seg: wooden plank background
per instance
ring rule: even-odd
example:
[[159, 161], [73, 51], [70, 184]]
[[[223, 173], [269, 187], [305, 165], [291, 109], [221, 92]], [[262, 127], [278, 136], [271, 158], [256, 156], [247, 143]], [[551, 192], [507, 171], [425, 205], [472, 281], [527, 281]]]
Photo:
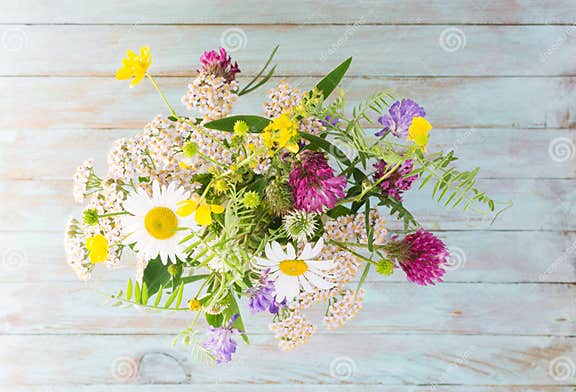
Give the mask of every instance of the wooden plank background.
[[[294, 0], [290, 1], [110, 0], [5, 0], [0, 3], [0, 293], [0, 390], [17, 392], [180, 391], [381, 391], [404, 392], [573, 391], [576, 385], [576, 148], [576, 3], [572, 0], [403, 0]], [[242, 69], [241, 82], [255, 73], [270, 49], [280, 43], [278, 77], [305, 89], [344, 58], [353, 54], [354, 62], [345, 83], [352, 103], [378, 89], [388, 88], [423, 103], [434, 126], [431, 149], [454, 148], [466, 167], [483, 166], [479, 185], [501, 200], [513, 200], [515, 205], [492, 226], [434, 205], [425, 194], [409, 194], [407, 202], [425, 223], [448, 243], [455, 257], [445, 283], [435, 288], [413, 287], [397, 274], [388, 279], [370, 275], [364, 310], [349, 326], [332, 334], [322, 329], [309, 345], [289, 354], [279, 353], [263, 317], [249, 317], [253, 346], [240, 346], [234, 364], [212, 368], [198, 366], [181, 347], [170, 347], [171, 336], [189, 322], [189, 314], [152, 315], [133, 309], [115, 309], [103, 304], [99, 291], [110, 292], [133, 274], [133, 265], [114, 271], [97, 271], [94, 282], [87, 287], [77, 282], [66, 266], [62, 248], [62, 227], [68, 215], [79, 211], [71, 197], [71, 173], [84, 158], [93, 157], [101, 169], [113, 139], [131, 134], [164, 108], [152, 88], [144, 83], [132, 89], [112, 78], [125, 49], [150, 44], [154, 58], [153, 68], [170, 99], [177, 105], [201, 51], [223, 44], [231, 48]], [[260, 90], [239, 103], [237, 112], [258, 112], [266, 91]]]

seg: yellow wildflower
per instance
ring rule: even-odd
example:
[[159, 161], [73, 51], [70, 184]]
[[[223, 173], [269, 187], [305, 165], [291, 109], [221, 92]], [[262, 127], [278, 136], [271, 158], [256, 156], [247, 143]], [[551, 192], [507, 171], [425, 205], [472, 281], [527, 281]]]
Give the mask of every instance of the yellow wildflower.
[[283, 113], [270, 122], [260, 135], [260, 137], [265, 147], [272, 151], [284, 148], [293, 153], [298, 152], [299, 147], [296, 141], [298, 122], [294, 120], [286, 113]]
[[421, 117], [414, 117], [408, 132], [408, 139], [414, 142], [419, 149], [425, 150], [427, 146], [429, 137], [429, 132], [432, 128], [432, 126], [425, 118]]
[[145, 76], [151, 63], [152, 59], [150, 52], [150, 49], [147, 45], [140, 48], [139, 55], [130, 50], [127, 50], [127, 57], [122, 59], [122, 67], [116, 72], [116, 79], [121, 80], [126, 80], [132, 78], [134, 78], [129, 86], [132, 87], [141, 82]]
[[196, 223], [203, 226], [209, 226], [212, 222], [212, 213], [219, 214], [224, 212], [224, 207], [216, 204], [210, 204], [206, 202], [206, 200], [195, 194], [191, 199], [186, 200], [176, 203], [180, 206], [176, 212], [180, 217], [185, 217], [195, 213], [195, 219]]
[[233, 129], [235, 134], [239, 136], [244, 136], [249, 131], [249, 127], [247, 123], [244, 121], [236, 121]]
[[221, 194], [227, 190], [228, 188], [228, 186], [225, 180], [221, 178], [214, 181], [213, 185], [212, 185], [217, 194]]
[[91, 263], [101, 263], [105, 261], [108, 257], [109, 249], [108, 241], [103, 235], [99, 234], [92, 237], [86, 238], [86, 247], [89, 251], [89, 257]]
[[200, 301], [197, 299], [195, 298], [188, 301], [188, 306], [191, 311], [197, 311], [201, 309], [202, 305]]

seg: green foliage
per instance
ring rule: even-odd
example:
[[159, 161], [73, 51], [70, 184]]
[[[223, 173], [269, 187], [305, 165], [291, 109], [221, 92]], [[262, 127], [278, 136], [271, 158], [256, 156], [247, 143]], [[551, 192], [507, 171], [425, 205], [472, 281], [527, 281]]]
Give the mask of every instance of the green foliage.
[[208, 122], [204, 125], [206, 128], [229, 132], [233, 132], [234, 124], [238, 121], [245, 121], [249, 128], [249, 132], [254, 133], [260, 133], [270, 122], [270, 120], [264, 117], [253, 115], [235, 115]]
[[489, 196], [475, 188], [477, 174], [479, 173], [479, 168], [469, 171], [459, 171], [450, 164], [457, 160], [452, 150], [445, 154], [441, 153], [434, 157], [425, 157], [423, 153], [419, 151], [416, 154], [417, 161], [421, 167], [409, 174], [419, 174], [421, 178], [420, 190], [427, 184], [433, 183], [432, 198], [436, 201], [452, 208], [455, 208], [462, 204], [462, 209], [466, 211], [471, 208], [474, 212], [486, 214], [479, 205], [483, 205], [487, 208], [489, 212], [493, 212], [495, 208], [495, 202]]
[[[126, 306], [135, 305], [140, 306], [151, 311], [188, 311], [188, 307], [180, 307], [183, 297], [185, 282], [183, 281], [172, 291], [162, 306], [161, 302], [163, 295], [164, 288], [161, 284], [153, 294], [151, 292], [147, 283], [143, 281], [142, 285], [129, 279], [126, 288], [125, 294], [121, 291], [115, 295], [111, 295], [110, 298], [115, 301], [112, 306]], [[155, 296], [153, 304], [149, 304], [150, 299]]]
[[278, 49], [280, 45], [277, 45], [269, 56], [265, 64], [255, 77], [242, 89], [238, 92], [238, 96], [242, 96], [255, 90], [259, 87], [266, 83], [273, 75], [276, 68], [274, 65], [263, 78], [259, 82], [258, 80], [264, 73], [270, 64]]
[[352, 61], [352, 56], [338, 66], [323, 78], [315, 87], [322, 92], [325, 100], [331, 94], [338, 85], [347, 71]]

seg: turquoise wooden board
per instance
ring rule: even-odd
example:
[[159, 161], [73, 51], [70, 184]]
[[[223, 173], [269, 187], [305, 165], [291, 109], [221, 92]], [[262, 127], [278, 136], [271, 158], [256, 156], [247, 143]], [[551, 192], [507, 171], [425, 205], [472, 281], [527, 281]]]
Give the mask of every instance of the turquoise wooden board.
[[[0, 299], [0, 391], [85, 392], [279, 391], [504, 392], [569, 392], [576, 388], [576, 217], [575, 213], [576, 103], [576, 3], [572, 1], [383, 0], [203, 1], [196, 0], [134, 1], [11, 0], [0, 2]], [[355, 58], [344, 84], [352, 105], [370, 93], [387, 88], [423, 103], [434, 126], [430, 149], [454, 148], [464, 167], [483, 166], [479, 185], [501, 201], [512, 199], [515, 205], [493, 225], [441, 207], [430, 201], [427, 193], [407, 195], [406, 199], [427, 228], [434, 230], [448, 245], [453, 255], [446, 282], [435, 288], [413, 287], [399, 272], [388, 278], [370, 273], [363, 312], [346, 327], [333, 333], [321, 328], [309, 345], [287, 354], [279, 352], [263, 317], [247, 315], [253, 346], [240, 345], [234, 364], [212, 368], [196, 364], [182, 346], [170, 347], [172, 335], [187, 324], [190, 314], [151, 315], [140, 310], [110, 308], [93, 288], [109, 293], [121, 288], [134, 273], [134, 263], [113, 271], [98, 267], [92, 289], [76, 281], [64, 262], [62, 226], [67, 216], [80, 210], [71, 199], [71, 173], [82, 160], [93, 156], [101, 166], [114, 139], [132, 134], [165, 108], [151, 86], [143, 84], [133, 89], [112, 78], [125, 49], [147, 44], [153, 46], [153, 69], [171, 101], [185, 114], [179, 101], [198, 62], [200, 51], [223, 44], [232, 45], [243, 72], [240, 82], [245, 83], [276, 43], [281, 44], [278, 75], [265, 88], [250, 95], [236, 107], [236, 113], [260, 113], [267, 89], [283, 79], [305, 91], [347, 55]]]

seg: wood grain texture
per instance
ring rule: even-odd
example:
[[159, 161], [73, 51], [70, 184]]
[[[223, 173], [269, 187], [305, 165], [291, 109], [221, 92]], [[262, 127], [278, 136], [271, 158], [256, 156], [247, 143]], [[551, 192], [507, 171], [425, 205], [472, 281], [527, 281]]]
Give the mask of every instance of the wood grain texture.
[[[382, 334], [450, 334], [475, 335], [531, 335], [564, 336], [572, 335], [576, 326], [576, 309], [571, 306], [576, 295], [576, 286], [569, 284], [497, 284], [447, 283], [433, 288], [421, 287], [408, 283], [371, 282], [365, 286], [369, 293], [365, 299], [362, 312], [344, 328], [329, 333]], [[126, 283], [93, 281], [87, 289], [77, 282], [68, 283], [0, 284], [0, 297], [6, 301], [0, 312], [0, 334], [176, 334], [186, 327], [194, 317], [194, 313], [187, 311], [167, 312], [154, 314], [137, 307], [115, 309], [103, 303], [107, 295], [117, 293]], [[244, 315], [248, 335], [270, 333], [268, 329], [269, 317], [261, 314], [253, 315], [246, 311]], [[321, 322], [326, 305], [317, 307], [310, 312], [311, 320], [325, 332]], [[192, 298], [199, 287], [192, 285], [186, 288], [184, 298]], [[241, 309], [247, 309], [247, 301], [241, 301]], [[514, 311], [522, 307], [524, 312], [519, 313]]]
[[[233, 54], [244, 74], [252, 75], [258, 72], [267, 54], [279, 43], [280, 48], [275, 60], [279, 65], [276, 73], [289, 76], [316, 75], [323, 76], [327, 71], [351, 55], [355, 59], [349, 71], [349, 76], [506, 76], [576, 75], [576, 65], [571, 61], [576, 50], [576, 26], [461, 26], [457, 28], [445, 26], [244, 26], [230, 30], [230, 26], [38, 26], [12, 25], [0, 29], [9, 36], [19, 34], [22, 46], [5, 52], [4, 61], [0, 63], [0, 75], [113, 76], [126, 50], [148, 45], [152, 48], [153, 64], [150, 70], [154, 75], [177, 76], [192, 76], [199, 65], [198, 57], [204, 50], [221, 45], [228, 35], [238, 34], [239, 43], [227, 45], [242, 50]], [[364, 56], [376, 47], [378, 56], [386, 61], [374, 61], [374, 56]], [[478, 61], [481, 56], [498, 59], [498, 61]], [[97, 46], [86, 44], [91, 42], [99, 42]], [[51, 42], [60, 42], [56, 49]]]
[[[273, 336], [266, 335], [253, 336], [251, 346], [239, 345], [238, 354], [244, 359], [225, 366], [212, 367], [200, 366], [191, 360], [188, 353], [180, 347], [168, 349], [173, 336], [153, 335], [107, 336], [0, 336], [0, 356], [11, 359], [0, 368], [0, 385], [77, 384], [118, 384], [118, 377], [127, 383], [253, 384], [256, 388], [263, 384], [370, 384], [393, 385], [405, 384], [522, 385], [570, 385], [570, 380], [555, 380], [548, 372], [549, 364], [556, 358], [567, 358], [576, 355], [574, 338], [548, 337], [431, 335], [372, 335], [368, 338], [356, 335], [316, 335], [305, 348], [288, 353], [278, 352]], [[331, 365], [333, 375], [337, 366], [351, 369], [351, 376], [344, 380], [331, 376]], [[54, 358], [66, 358], [65, 363]], [[21, 355], [12, 356], [15, 351]]]
[[[386, 392], [459, 392], [463, 391], [474, 392], [575, 392], [572, 386], [558, 386], [542, 385], [538, 386], [516, 385], [507, 385], [503, 386], [493, 385], [433, 385], [386, 385]], [[74, 385], [27, 386], [23, 387], [13, 386], [3, 386], [3, 391], [10, 392], [132, 392], [136, 386], [128, 384]], [[301, 391], [314, 392], [381, 392], [383, 387], [379, 385], [356, 385], [347, 383], [342, 385], [330, 385], [276, 384], [258, 385], [260, 389], [272, 392], [297, 392]], [[252, 392], [256, 389], [254, 385], [231, 384], [197, 384], [193, 386], [204, 392], [219, 392], [223, 390], [235, 392]], [[138, 384], [137, 389], [141, 392], [190, 392], [191, 386], [187, 384], [164, 384], [158, 385]]]
[[[354, 105], [372, 93], [390, 89], [399, 97], [409, 97], [418, 101], [429, 110], [428, 118], [436, 128], [574, 128], [576, 124], [576, 112], [573, 103], [576, 99], [576, 77], [532, 78], [441, 78], [346, 78], [341, 85], [347, 90], [349, 105]], [[20, 129], [35, 128], [122, 128], [139, 129], [159, 113], [166, 113], [166, 109], [152, 86], [146, 83], [129, 90], [128, 84], [111, 78], [53, 78], [33, 77], [11, 78], [0, 78], [0, 106], [3, 110], [0, 120], [0, 128]], [[260, 113], [268, 89], [274, 86], [283, 78], [274, 78], [266, 87], [246, 96], [235, 107], [234, 113]], [[186, 110], [179, 103], [185, 92], [189, 78], [169, 77], [158, 80], [169, 99], [182, 114]], [[285, 78], [287, 82], [305, 91], [316, 84], [319, 78], [301, 77]], [[240, 78], [241, 84], [246, 82], [246, 78]]]
[[[466, 167], [481, 167], [479, 178], [576, 178], [576, 167], [570, 159], [556, 161], [549, 151], [556, 141], [562, 139], [576, 142], [576, 129], [552, 129], [542, 132], [532, 129], [493, 129], [471, 128], [439, 129], [435, 128], [431, 135], [429, 152], [452, 149]], [[95, 158], [95, 167], [98, 174], [106, 173], [106, 157], [116, 139], [133, 136], [136, 130], [128, 129], [83, 129], [8, 129], [0, 130], [0, 143], [3, 153], [0, 157], [0, 178], [13, 179], [70, 179], [76, 167], [89, 157]], [[50, 162], [50, 165], [38, 165], [38, 162]], [[77, 148], [80, 144], [90, 148]], [[368, 131], [371, 136], [375, 131]], [[22, 160], [22, 155], [29, 158]]]
[[484, 2], [476, 0], [432, 0], [428, 1], [410, 0], [399, 1], [385, 0], [366, 0], [359, 2], [340, 0], [302, 0], [269, 2], [265, 0], [227, 1], [220, 0], [208, 3], [200, 0], [166, 0], [160, 8], [153, 0], [135, 0], [119, 4], [113, 0], [101, 0], [96, 10], [90, 0], [60, 0], [58, 9], [48, 0], [6, 0], [0, 4], [0, 23], [75, 23], [88, 24], [92, 23], [159, 24], [218, 24], [289, 23], [293, 24], [372, 23], [380, 24], [463, 23], [511, 24], [520, 23], [546, 24], [559, 23], [573, 23], [576, 18], [576, 7], [571, 0], [525, 0]]

